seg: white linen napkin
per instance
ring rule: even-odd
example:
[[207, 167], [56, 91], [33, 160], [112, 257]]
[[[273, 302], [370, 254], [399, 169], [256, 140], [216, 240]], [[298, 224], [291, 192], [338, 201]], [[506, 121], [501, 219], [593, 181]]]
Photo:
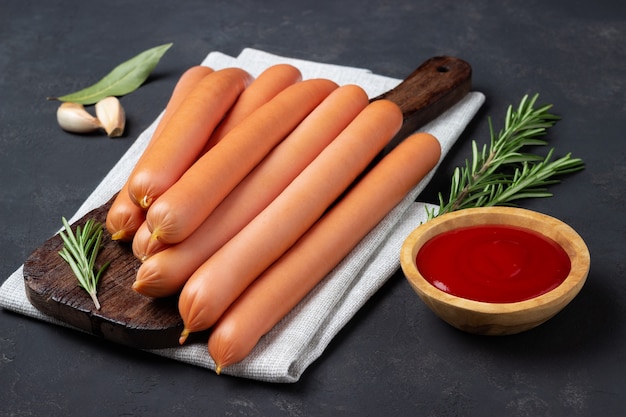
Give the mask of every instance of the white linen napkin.
[[[244, 361], [226, 368], [222, 372], [230, 375], [271, 382], [297, 382], [308, 366], [321, 355], [332, 339], [374, 293], [399, 269], [399, 256], [401, 245], [410, 232], [426, 219], [425, 212], [426, 204], [414, 202], [434, 174], [435, 169], [398, 205], [381, 222], [298, 306], [261, 340], [252, 353]], [[278, 56], [258, 50], [246, 48], [235, 58], [219, 52], [211, 52], [201, 64], [217, 69], [228, 67], [240, 67], [257, 77], [265, 68], [278, 63], [290, 63], [300, 69], [304, 78], [328, 78], [342, 85], [350, 83], [360, 85], [372, 98], [400, 84], [401, 80], [374, 74], [365, 69], [325, 64]], [[77, 220], [93, 209], [105, 203], [120, 189], [150, 138], [158, 122], [158, 118], [138, 138], [71, 218], [70, 223]], [[470, 92], [462, 101], [420, 130], [429, 132], [440, 140], [444, 157], [483, 103], [485, 98], [481, 92]], [[67, 324], [41, 313], [30, 304], [25, 293], [22, 264], [0, 287], [0, 306], [8, 310], [63, 326]], [[197, 343], [175, 348], [148, 350], [155, 354], [201, 367], [215, 370], [215, 365], [209, 355], [205, 343]]]

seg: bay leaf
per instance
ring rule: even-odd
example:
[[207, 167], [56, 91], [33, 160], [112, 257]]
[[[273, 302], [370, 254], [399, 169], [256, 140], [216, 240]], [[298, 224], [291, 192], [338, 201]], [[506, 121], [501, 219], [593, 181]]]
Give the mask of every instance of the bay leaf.
[[91, 86], [69, 94], [57, 97], [49, 97], [50, 100], [68, 101], [88, 105], [96, 103], [101, 99], [108, 96], [122, 96], [132, 92], [142, 85], [165, 53], [172, 46], [172, 42], [151, 48], [120, 64], [99, 81]]

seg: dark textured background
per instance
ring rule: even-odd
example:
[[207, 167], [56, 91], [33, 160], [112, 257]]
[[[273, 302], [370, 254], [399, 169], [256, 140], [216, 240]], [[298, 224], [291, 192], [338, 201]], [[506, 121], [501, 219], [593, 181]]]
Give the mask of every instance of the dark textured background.
[[[523, 202], [524, 206], [555, 216], [572, 225], [586, 240], [593, 259], [588, 282], [578, 297], [557, 317], [532, 331], [512, 337], [492, 338], [469, 336], [444, 325], [421, 304], [399, 272], [356, 316], [295, 385], [274, 385], [223, 376], [5, 312], [0, 311], [0, 416], [155, 416], [159, 415], [300, 416], [342, 415], [349, 416], [613, 416], [624, 414], [624, 375], [626, 371], [625, 197], [626, 65], [626, 7], [615, 0], [581, 1], [408, 1], [404, 0], [294, 1], [132, 1], [81, 2], [43, 0], [2, 2], [0, 10], [0, 281], [9, 276], [39, 244], [60, 228], [60, 217], [72, 214], [135, 139], [161, 111], [179, 75], [215, 49], [234, 56], [247, 46], [298, 58], [369, 68], [379, 74], [402, 78], [431, 55], [450, 54], [471, 62], [474, 72], [474, 88], [485, 93], [488, 99], [421, 198], [433, 202], [438, 191], [446, 191], [451, 171], [469, 155], [471, 139], [484, 143], [488, 136], [488, 115], [499, 129], [506, 106], [528, 94], [539, 93], [541, 103], [551, 103], [562, 119], [547, 136], [559, 156], [570, 151], [587, 162], [587, 169], [552, 188], [553, 198]], [[117, 64], [150, 47], [167, 42], [175, 42], [148, 81], [140, 90], [121, 99], [129, 116], [126, 137], [114, 140], [101, 136], [74, 136], [59, 130], [55, 118], [57, 104], [44, 98], [73, 91], [96, 81]]]

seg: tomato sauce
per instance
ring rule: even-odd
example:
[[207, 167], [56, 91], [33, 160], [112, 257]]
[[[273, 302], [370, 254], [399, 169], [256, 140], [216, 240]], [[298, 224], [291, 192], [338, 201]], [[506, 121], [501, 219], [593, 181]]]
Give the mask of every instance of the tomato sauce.
[[456, 296], [477, 301], [500, 303], [523, 301], [543, 294], [555, 288], [562, 283], [569, 273], [571, 266], [569, 258], [564, 249], [551, 239], [529, 229], [504, 225], [481, 225], [461, 228], [446, 232], [436, 236], [425, 243], [418, 253], [416, 259], [418, 270], [431, 284], [443, 291]]

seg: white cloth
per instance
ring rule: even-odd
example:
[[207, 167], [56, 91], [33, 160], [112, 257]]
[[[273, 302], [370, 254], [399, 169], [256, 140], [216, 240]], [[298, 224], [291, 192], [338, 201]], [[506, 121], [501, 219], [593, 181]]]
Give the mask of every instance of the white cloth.
[[[262, 339], [247, 359], [223, 370], [224, 374], [272, 382], [296, 382], [308, 366], [321, 355], [332, 339], [374, 293], [398, 270], [400, 248], [407, 235], [425, 219], [425, 204], [414, 202], [433, 175], [433, 170], [341, 263], [286, 317]], [[281, 62], [291, 63], [300, 69], [304, 78], [328, 78], [341, 85], [349, 83], [361, 85], [372, 98], [396, 86], [402, 80], [376, 75], [365, 69], [323, 64], [278, 56], [254, 49], [244, 49], [238, 57], [232, 57], [219, 52], [211, 52], [201, 64], [217, 69], [236, 66], [245, 69], [255, 77], [269, 66]], [[148, 141], [159, 119], [144, 131], [72, 217], [69, 222], [77, 220], [89, 211], [107, 202], [121, 187]], [[420, 130], [429, 132], [441, 141], [443, 158], [485, 100], [483, 93], [471, 92], [458, 104]], [[65, 324], [41, 313], [30, 304], [25, 294], [22, 265], [0, 286], [0, 307], [59, 325]], [[215, 365], [209, 355], [205, 342], [179, 347], [149, 351], [159, 355], [213, 370]]]

